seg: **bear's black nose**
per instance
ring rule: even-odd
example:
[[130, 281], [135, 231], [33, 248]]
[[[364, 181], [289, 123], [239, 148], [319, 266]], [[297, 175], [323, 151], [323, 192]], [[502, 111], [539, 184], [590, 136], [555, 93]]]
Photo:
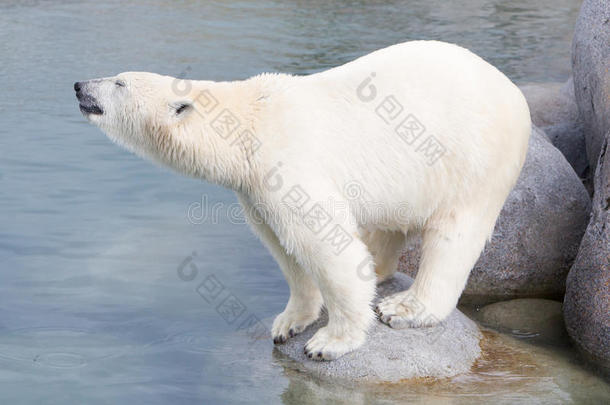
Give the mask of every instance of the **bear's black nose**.
[[79, 92], [81, 88], [81, 82], [75, 82], [74, 85], [74, 90], [77, 92]]

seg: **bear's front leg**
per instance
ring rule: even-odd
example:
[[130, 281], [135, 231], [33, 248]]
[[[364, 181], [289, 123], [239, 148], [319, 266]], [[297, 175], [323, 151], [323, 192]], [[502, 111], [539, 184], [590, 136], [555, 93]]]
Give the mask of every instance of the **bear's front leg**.
[[271, 332], [274, 344], [282, 344], [288, 339], [301, 332], [318, 318], [323, 302], [321, 294], [311, 275], [298, 264], [293, 256], [289, 255], [279, 241], [275, 233], [256, 209], [247, 195], [237, 193], [238, 198], [244, 209], [245, 216], [252, 229], [265, 245], [280, 267], [290, 288], [290, 297], [285, 309], [274, 320]]
[[376, 279], [371, 256], [366, 246], [360, 239], [356, 226], [345, 223], [331, 223], [323, 230], [316, 232], [294, 220], [291, 225], [279, 233], [281, 238], [289, 236], [290, 240], [284, 239], [283, 244], [290, 247], [298, 262], [309, 271], [320, 290], [328, 313], [329, 320], [326, 326], [318, 330], [306, 344], [304, 350], [307, 357], [316, 360], [332, 360], [358, 348], [365, 342], [368, 329], [374, 319], [374, 313], [372, 309], [372, 302], [375, 292]]

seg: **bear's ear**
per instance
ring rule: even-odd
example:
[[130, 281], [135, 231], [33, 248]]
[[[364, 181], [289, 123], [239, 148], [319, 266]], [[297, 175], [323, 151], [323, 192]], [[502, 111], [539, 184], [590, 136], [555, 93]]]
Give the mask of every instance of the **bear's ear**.
[[172, 113], [175, 117], [180, 117], [185, 116], [192, 110], [193, 106], [191, 102], [187, 100], [183, 100], [179, 101], [170, 103], [170, 109]]

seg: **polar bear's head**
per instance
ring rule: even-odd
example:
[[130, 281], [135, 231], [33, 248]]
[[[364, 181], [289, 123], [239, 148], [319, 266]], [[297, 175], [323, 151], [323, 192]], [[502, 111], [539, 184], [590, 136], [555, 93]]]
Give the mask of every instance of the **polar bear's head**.
[[96, 79], [75, 83], [74, 87], [81, 111], [86, 118], [105, 132], [112, 140], [134, 152], [154, 158], [158, 158], [159, 150], [157, 150], [159, 138], [186, 123], [194, 103], [188, 95], [178, 91], [175, 78], [151, 73], [137, 72], [128, 72], [112, 77]]
[[239, 160], [234, 150], [229, 152], [227, 143], [206, 126], [206, 120], [201, 112], [201, 93], [215, 82], [197, 81], [187, 81], [157, 74], [140, 72], [126, 72], [116, 76], [74, 83], [74, 87], [81, 111], [89, 121], [99, 127], [110, 139], [131, 151], [188, 175], [223, 183], [229, 180], [217, 178], [216, 172], [229, 170], [229, 166], [237, 166]]

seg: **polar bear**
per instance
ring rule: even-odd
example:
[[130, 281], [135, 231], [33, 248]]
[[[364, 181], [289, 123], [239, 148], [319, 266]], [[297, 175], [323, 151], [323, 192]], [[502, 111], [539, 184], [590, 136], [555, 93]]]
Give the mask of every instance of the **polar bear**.
[[[529, 108], [520, 90], [501, 72], [471, 52], [456, 45], [434, 41], [413, 41], [384, 48], [336, 68], [306, 76], [262, 74], [243, 81], [223, 82], [184, 80], [150, 73], [130, 72], [111, 77], [74, 83], [82, 114], [115, 142], [140, 155], [184, 174], [232, 188], [245, 209], [247, 220], [278, 263], [290, 287], [290, 297], [284, 311], [275, 318], [271, 333], [276, 345], [302, 331], [317, 319], [323, 306], [328, 310], [329, 323], [314, 334], [303, 350], [313, 360], [332, 360], [361, 346], [375, 317], [392, 327], [426, 327], [443, 321], [454, 309], [471, 270], [491, 234], [506, 197], [516, 181], [525, 159], [531, 126]], [[420, 233], [423, 239], [422, 260], [412, 288], [386, 298], [372, 308], [377, 283], [393, 276], [407, 234]]]

